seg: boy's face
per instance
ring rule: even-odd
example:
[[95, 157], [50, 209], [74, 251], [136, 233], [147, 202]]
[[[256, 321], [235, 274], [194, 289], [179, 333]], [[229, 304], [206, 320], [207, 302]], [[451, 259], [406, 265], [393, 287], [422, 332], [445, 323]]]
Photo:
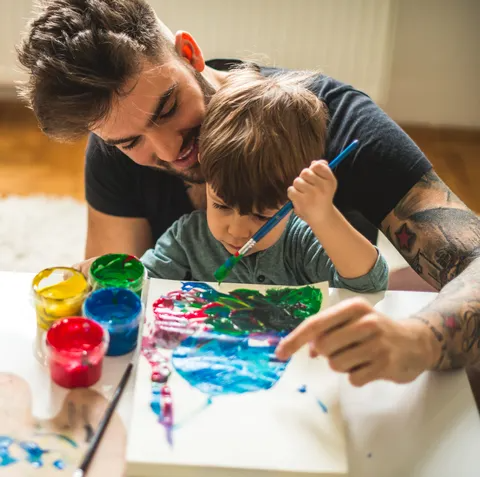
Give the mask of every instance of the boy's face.
[[[248, 215], [240, 215], [238, 211], [229, 207], [216, 195], [211, 187], [207, 183], [207, 219], [209, 228], [212, 234], [226, 249], [232, 255], [236, 253], [280, 208], [263, 210], [261, 215], [254, 212]], [[262, 239], [258, 242], [255, 246], [247, 255], [267, 249], [273, 245], [278, 241], [286, 227], [288, 215], [286, 216]]]

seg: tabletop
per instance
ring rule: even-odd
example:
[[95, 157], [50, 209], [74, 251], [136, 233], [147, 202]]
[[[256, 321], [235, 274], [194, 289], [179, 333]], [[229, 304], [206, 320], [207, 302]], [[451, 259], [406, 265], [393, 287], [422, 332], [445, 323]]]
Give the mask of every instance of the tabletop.
[[[360, 388], [352, 387], [343, 375], [340, 390], [340, 401], [346, 424], [350, 477], [395, 476], [436, 477], [459, 475], [467, 477], [480, 475], [480, 461], [478, 457], [478, 443], [480, 439], [480, 419], [466, 373], [462, 371], [442, 373], [425, 373], [411, 383], [400, 385], [380, 380]], [[35, 314], [30, 297], [30, 287], [33, 274], [24, 273], [0, 272], [0, 371], [14, 373], [27, 381], [35, 398], [33, 402], [33, 413], [40, 418], [47, 418], [57, 412], [67, 391], [55, 385], [50, 386], [48, 371], [35, 357], [36, 328]], [[364, 296], [380, 311], [395, 319], [402, 319], [423, 307], [435, 298], [435, 293], [407, 292], [387, 292]], [[109, 399], [131, 355], [106, 359], [102, 379], [94, 388]], [[128, 431], [131, 412], [134, 378], [130, 380], [118, 408], [118, 411]], [[344, 290], [330, 289], [330, 305], [356, 294]]]

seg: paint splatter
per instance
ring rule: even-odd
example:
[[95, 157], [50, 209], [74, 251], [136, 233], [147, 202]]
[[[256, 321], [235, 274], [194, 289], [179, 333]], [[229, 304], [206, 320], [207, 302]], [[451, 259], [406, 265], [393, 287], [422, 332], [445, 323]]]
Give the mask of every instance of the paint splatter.
[[[16, 440], [6, 436], [0, 436], [0, 467], [15, 464], [23, 460], [29, 463], [35, 468], [41, 468], [44, 466], [43, 457], [46, 454], [59, 451], [56, 449], [44, 449], [35, 442], [29, 441]], [[61, 441], [69, 443], [72, 447], [76, 448], [78, 447], [77, 443], [70, 438], [62, 434], [52, 433], [36, 433], [35, 436], [55, 436]], [[18, 459], [11, 456], [10, 449], [12, 446], [16, 446], [24, 451], [24, 458]], [[62, 470], [66, 467], [65, 460], [61, 458], [55, 460], [52, 464], [57, 470]]]
[[174, 351], [172, 357], [172, 364], [179, 374], [193, 386], [209, 396], [214, 396], [223, 394], [252, 392], [271, 388], [283, 374], [288, 362], [276, 360], [274, 352], [280, 338], [274, 339], [269, 335], [266, 340], [261, 336], [254, 337], [250, 336], [239, 337], [209, 333], [187, 338]]
[[306, 385], [302, 385], [298, 388], [298, 392], [303, 393], [305, 393], [307, 391], [307, 387]]
[[19, 460], [11, 456], [9, 448], [14, 442], [14, 440], [6, 436], [0, 436], [0, 467], [4, 467], [15, 463]]
[[34, 434], [36, 435], [35, 436], [41, 437], [42, 436], [54, 436], [63, 441], [68, 443], [69, 444], [74, 448], [78, 448], [78, 445], [74, 440], [67, 436], [63, 434], [55, 433], [50, 433], [38, 432]]
[[258, 291], [247, 289], [237, 289], [227, 294], [219, 292], [204, 283], [190, 282], [183, 282], [181, 290], [171, 292], [155, 301], [153, 307], [154, 321], [148, 324], [147, 336], [143, 343], [144, 348], [150, 348], [154, 340], [156, 347], [174, 349], [183, 340], [200, 330], [216, 332], [231, 335], [246, 335], [251, 333], [288, 332], [292, 330], [306, 318], [318, 312], [322, 302], [322, 292], [314, 287], [268, 289], [264, 295]]
[[319, 399], [317, 399], [317, 403], [323, 411], [324, 413], [328, 413], [328, 409], [326, 405]]
[[63, 470], [65, 467], [65, 462], [63, 460], [59, 459], [53, 462], [53, 466], [57, 468], [59, 470]]
[[[182, 282], [181, 290], [173, 291], [153, 302], [153, 320], [146, 323], [142, 344], [142, 352], [152, 367], [152, 395], [150, 407], [167, 432], [167, 440], [172, 444], [172, 431], [175, 427], [173, 416], [173, 401], [167, 383], [170, 372], [170, 363], [165, 350], [173, 350], [172, 364], [180, 375], [192, 385], [209, 396], [204, 408], [210, 404], [212, 396], [231, 393], [242, 393], [269, 389], [279, 380], [288, 363], [276, 360], [274, 350], [280, 339], [297, 326], [306, 318], [318, 312], [322, 303], [322, 293], [318, 288], [312, 287], [269, 289], [263, 294], [258, 291], [249, 289], [236, 289], [229, 293], [221, 293], [203, 282]], [[160, 379], [162, 374], [167, 374], [166, 379]]]
[[38, 445], [34, 442], [30, 441], [20, 441], [19, 445], [27, 454], [27, 460], [33, 467], [38, 468], [43, 466], [43, 463], [42, 456], [50, 451], [43, 449]]

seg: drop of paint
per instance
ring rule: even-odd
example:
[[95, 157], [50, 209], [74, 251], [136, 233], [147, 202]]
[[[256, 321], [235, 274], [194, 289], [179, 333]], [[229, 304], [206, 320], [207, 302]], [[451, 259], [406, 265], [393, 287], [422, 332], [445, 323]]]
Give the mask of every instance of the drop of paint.
[[65, 464], [63, 460], [60, 459], [53, 462], [53, 466], [60, 470], [63, 470], [65, 468]]
[[298, 388], [298, 392], [303, 393], [305, 393], [307, 390], [307, 386], [305, 385], [303, 385]]

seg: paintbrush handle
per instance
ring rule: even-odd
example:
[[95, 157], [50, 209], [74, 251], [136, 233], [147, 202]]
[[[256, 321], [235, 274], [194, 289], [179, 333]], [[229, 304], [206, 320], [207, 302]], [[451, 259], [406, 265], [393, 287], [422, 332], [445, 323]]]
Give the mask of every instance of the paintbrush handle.
[[103, 435], [114, 412], [118, 402], [125, 388], [133, 368], [133, 362], [130, 362], [127, 366], [121, 379], [109, 404], [93, 438], [85, 455], [78, 469], [74, 472], [73, 477], [83, 477], [89, 467]]
[[292, 202], [287, 202], [282, 208], [261, 227], [254, 235], [251, 240], [255, 243], [259, 241], [279, 223], [293, 208]]
[[[255, 233], [251, 239], [239, 250], [239, 255], [243, 255], [246, 253], [267, 234], [293, 209], [293, 204], [289, 201]], [[329, 167], [332, 169], [342, 162], [358, 145], [359, 140], [355, 140], [347, 147], [333, 160], [329, 163]]]

